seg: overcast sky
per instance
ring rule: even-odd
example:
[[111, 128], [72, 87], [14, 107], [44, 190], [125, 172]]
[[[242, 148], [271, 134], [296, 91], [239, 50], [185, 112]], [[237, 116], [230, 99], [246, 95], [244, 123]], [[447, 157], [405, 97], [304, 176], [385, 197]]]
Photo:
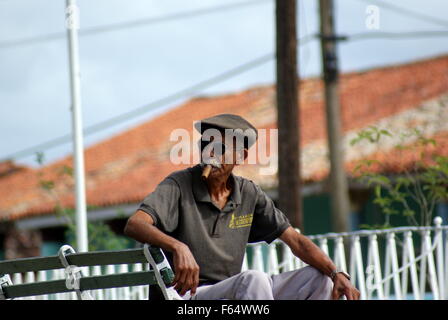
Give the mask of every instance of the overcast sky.
[[[174, 19], [80, 37], [80, 54], [83, 118], [84, 127], [88, 127], [142, 106], [274, 51], [274, 0], [260, 0], [255, 4], [248, 5], [246, 0], [78, 0], [81, 31], [93, 27], [127, 22], [154, 17], [162, 17], [184, 12], [238, 3], [247, 3], [234, 9], [223, 9], [206, 14]], [[0, 0], [0, 158], [58, 137], [71, 133], [71, 122], [67, 43], [65, 38], [38, 42], [26, 41], [18, 46], [16, 40], [29, 39], [65, 31], [65, 0]], [[368, 0], [337, 0], [337, 31], [342, 34], [351, 34], [371, 32], [400, 32], [434, 30], [448, 30], [448, 0], [395, 0], [388, 3], [436, 18], [433, 22], [425, 21], [380, 7], [380, 30], [369, 30], [366, 26]], [[341, 43], [339, 47], [341, 71], [353, 71], [423, 59], [448, 53], [448, 37], [402, 39], [371, 39]], [[259, 85], [273, 84], [275, 77], [274, 62], [270, 61], [200, 92], [196, 95], [210, 95], [230, 93]], [[87, 146], [110, 137], [147, 120], [159, 113], [178, 105], [188, 96], [152, 109], [138, 117], [84, 138]], [[299, 36], [318, 32], [317, 0], [298, 0]], [[320, 75], [320, 53], [317, 40], [300, 47], [300, 61], [299, 72], [301, 77]], [[71, 142], [45, 151], [47, 163], [71, 153]], [[20, 164], [35, 165], [34, 155], [16, 159]]]

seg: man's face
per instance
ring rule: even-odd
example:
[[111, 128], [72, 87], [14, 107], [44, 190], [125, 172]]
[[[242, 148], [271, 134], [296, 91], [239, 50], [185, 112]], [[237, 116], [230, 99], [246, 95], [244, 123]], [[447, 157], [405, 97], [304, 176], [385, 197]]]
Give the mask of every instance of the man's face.
[[212, 158], [220, 164], [220, 168], [215, 167], [213, 166], [209, 176], [215, 177], [229, 175], [235, 166], [243, 162], [247, 153], [247, 149], [233, 136], [228, 134], [226, 135], [224, 131], [220, 131], [220, 135], [215, 135], [210, 137], [209, 141], [202, 141], [202, 150], [201, 159], [206, 163], [210, 163], [204, 160]]

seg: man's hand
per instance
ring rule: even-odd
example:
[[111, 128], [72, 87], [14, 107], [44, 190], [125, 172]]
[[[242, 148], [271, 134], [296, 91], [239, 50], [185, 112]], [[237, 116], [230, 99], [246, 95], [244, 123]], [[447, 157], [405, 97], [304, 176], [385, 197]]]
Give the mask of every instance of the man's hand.
[[199, 283], [199, 267], [194, 258], [188, 246], [182, 243], [178, 243], [173, 253], [173, 260], [175, 272], [175, 277], [172, 284], [182, 297], [189, 289], [193, 296], [196, 292], [197, 287]]
[[334, 285], [332, 293], [332, 299], [334, 300], [338, 300], [344, 295], [346, 296], [347, 300], [359, 300], [360, 294], [360, 293], [342, 273], [337, 273], [334, 278]]
[[135, 239], [140, 242], [150, 244], [172, 253], [175, 272], [175, 277], [172, 284], [179, 293], [183, 296], [190, 289], [192, 295], [196, 293], [196, 289], [199, 283], [199, 267], [194, 258], [188, 246], [183, 243], [164, 233], [154, 226], [154, 219], [144, 211], [138, 210], [128, 221], [125, 230], [125, 234]]

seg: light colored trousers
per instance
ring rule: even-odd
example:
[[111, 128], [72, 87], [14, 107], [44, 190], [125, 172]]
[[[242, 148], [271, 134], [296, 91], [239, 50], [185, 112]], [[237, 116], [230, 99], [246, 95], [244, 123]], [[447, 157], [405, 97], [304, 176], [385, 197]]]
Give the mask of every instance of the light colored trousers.
[[188, 292], [183, 298], [189, 300], [218, 300], [222, 299], [237, 300], [330, 300], [333, 287], [331, 279], [313, 267], [308, 266], [300, 269], [271, 276], [259, 271], [251, 270], [245, 271], [213, 285], [206, 285], [198, 288], [196, 293], [192, 298]]

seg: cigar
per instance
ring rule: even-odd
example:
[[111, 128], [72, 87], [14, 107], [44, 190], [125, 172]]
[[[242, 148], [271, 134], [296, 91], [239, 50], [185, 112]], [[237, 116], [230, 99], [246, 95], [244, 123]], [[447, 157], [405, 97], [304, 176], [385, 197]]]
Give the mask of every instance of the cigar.
[[206, 180], [208, 177], [211, 171], [212, 167], [212, 165], [208, 164], [207, 164], [203, 167], [202, 174], [202, 179]]

